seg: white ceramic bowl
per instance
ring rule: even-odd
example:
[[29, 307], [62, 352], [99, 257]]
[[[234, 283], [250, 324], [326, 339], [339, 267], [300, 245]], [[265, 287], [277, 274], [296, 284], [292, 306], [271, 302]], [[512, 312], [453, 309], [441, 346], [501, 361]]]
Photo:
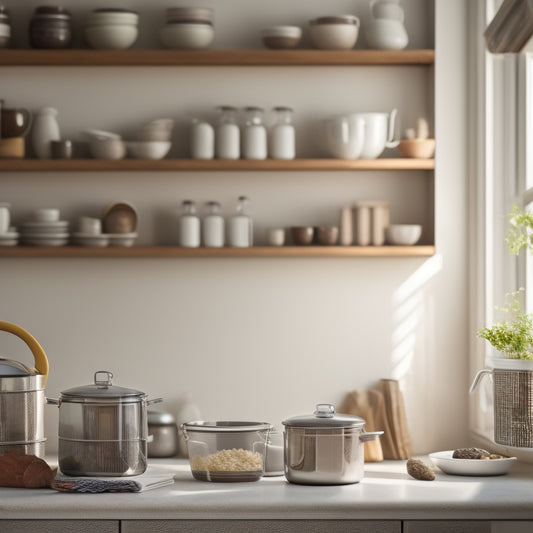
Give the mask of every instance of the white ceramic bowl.
[[163, 159], [168, 153], [171, 147], [171, 142], [167, 141], [132, 141], [126, 143], [127, 150], [130, 157], [138, 159], [150, 159], [154, 160]]
[[117, 139], [94, 139], [89, 144], [89, 150], [93, 158], [100, 159], [118, 160], [124, 158], [126, 154], [126, 147], [124, 141]]
[[339, 50], [352, 49], [357, 41], [359, 30], [358, 25], [348, 23], [346, 24], [338, 23], [328, 24], [326, 23], [322, 24], [310, 23], [309, 29], [309, 33], [312, 45], [318, 49]]
[[126, 24], [103, 24], [101, 25], [89, 25], [84, 28], [85, 37], [91, 48], [98, 49], [127, 49], [131, 47], [137, 38], [138, 34], [138, 29], [136, 25]]
[[130, 24], [137, 25], [140, 16], [134, 13], [124, 12], [98, 12], [96, 13], [91, 13], [85, 21], [85, 25], [112, 24]]
[[171, 23], [164, 26], [160, 29], [160, 37], [161, 41], [166, 48], [173, 49], [205, 49], [210, 46], [214, 38], [214, 30], [213, 26], [209, 24], [183, 23]]
[[414, 245], [420, 239], [422, 231], [422, 226], [415, 224], [392, 224], [387, 227], [386, 232], [386, 238], [388, 243], [394, 245]]
[[101, 130], [91, 129], [86, 129], [81, 134], [81, 138], [89, 142], [93, 140], [106, 140], [113, 139], [120, 140], [121, 136], [112, 132], [109, 132]]
[[474, 476], [489, 476], [502, 475], [507, 473], [516, 461], [516, 457], [508, 457], [500, 459], [463, 459], [453, 458], [453, 450], [446, 450], [448, 451], [434, 452], [429, 454], [431, 461], [447, 474], [455, 475]]
[[138, 137], [138, 141], [170, 141], [174, 125], [174, 120], [172, 119], [163, 118], [154, 120], [143, 126], [139, 132]]

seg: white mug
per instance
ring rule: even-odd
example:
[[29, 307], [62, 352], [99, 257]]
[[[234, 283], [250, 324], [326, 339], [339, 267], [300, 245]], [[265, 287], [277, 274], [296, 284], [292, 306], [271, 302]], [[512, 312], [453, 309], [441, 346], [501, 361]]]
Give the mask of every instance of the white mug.
[[285, 242], [285, 230], [282, 228], [269, 228], [267, 231], [267, 241], [269, 245], [274, 246], [283, 246]]
[[97, 235], [102, 233], [102, 227], [101, 220], [97, 218], [87, 217], [88, 216], [83, 216], [79, 218], [79, 229], [80, 233], [90, 234], [93, 235]]
[[0, 234], [3, 234], [9, 232], [10, 216], [10, 209], [9, 211], [10, 204], [6, 203], [0, 203]]

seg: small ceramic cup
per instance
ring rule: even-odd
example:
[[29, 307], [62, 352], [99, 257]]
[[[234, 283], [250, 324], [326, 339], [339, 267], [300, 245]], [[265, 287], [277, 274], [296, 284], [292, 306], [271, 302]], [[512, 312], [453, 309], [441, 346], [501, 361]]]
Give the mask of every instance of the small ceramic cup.
[[10, 204], [6, 203], [0, 203], [0, 234], [7, 233], [9, 231], [10, 217]]
[[60, 140], [56, 141], [51, 141], [51, 157], [54, 159], [68, 159], [72, 158], [72, 154], [73, 150], [72, 142], [69, 140]]
[[93, 235], [98, 235], [102, 233], [102, 224], [100, 219], [86, 216], [79, 217], [78, 225], [80, 233], [88, 234]]
[[267, 231], [267, 241], [270, 246], [283, 246], [285, 243], [285, 228], [269, 228]]
[[33, 219], [38, 222], [54, 222], [59, 221], [60, 213], [59, 209], [53, 208], [41, 208], [33, 211]]

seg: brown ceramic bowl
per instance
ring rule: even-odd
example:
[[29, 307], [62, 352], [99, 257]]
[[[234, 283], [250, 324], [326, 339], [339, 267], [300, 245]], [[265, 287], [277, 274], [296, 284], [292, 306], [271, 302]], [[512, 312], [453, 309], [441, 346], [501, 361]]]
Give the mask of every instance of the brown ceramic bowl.
[[316, 240], [319, 245], [327, 245], [329, 246], [337, 244], [339, 235], [339, 228], [336, 226], [321, 226], [315, 228]]
[[293, 227], [290, 227], [290, 232], [293, 244], [296, 245], [308, 245], [312, 244], [314, 236], [314, 230], [313, 226], [297, 226]]
[[401, 153], [404, 157], [426, 159], [432, 158], [435, 150], [435, 139], [405, 139], [400, 141], [398, 148]]
[[130, 233], [135, 232], [137, 225], [137, 214], [134, 208], [130, 204], [123, 202], [110, 205], [105, 211], [102, 217], [103, 232], [112, 234], [123, 233]]

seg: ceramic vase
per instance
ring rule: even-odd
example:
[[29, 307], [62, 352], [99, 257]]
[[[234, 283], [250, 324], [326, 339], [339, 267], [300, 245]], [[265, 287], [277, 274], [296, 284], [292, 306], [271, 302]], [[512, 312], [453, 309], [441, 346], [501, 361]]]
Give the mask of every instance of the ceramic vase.
[[57, 119], [58, 112], [55, 108], [49, 107], [43, 107], [36, 114], [33, 126], [31, 139], [34, 152], [37, 157], [43, 159], [51, 158], [51, 141], [60, 141], [60, 131]]

